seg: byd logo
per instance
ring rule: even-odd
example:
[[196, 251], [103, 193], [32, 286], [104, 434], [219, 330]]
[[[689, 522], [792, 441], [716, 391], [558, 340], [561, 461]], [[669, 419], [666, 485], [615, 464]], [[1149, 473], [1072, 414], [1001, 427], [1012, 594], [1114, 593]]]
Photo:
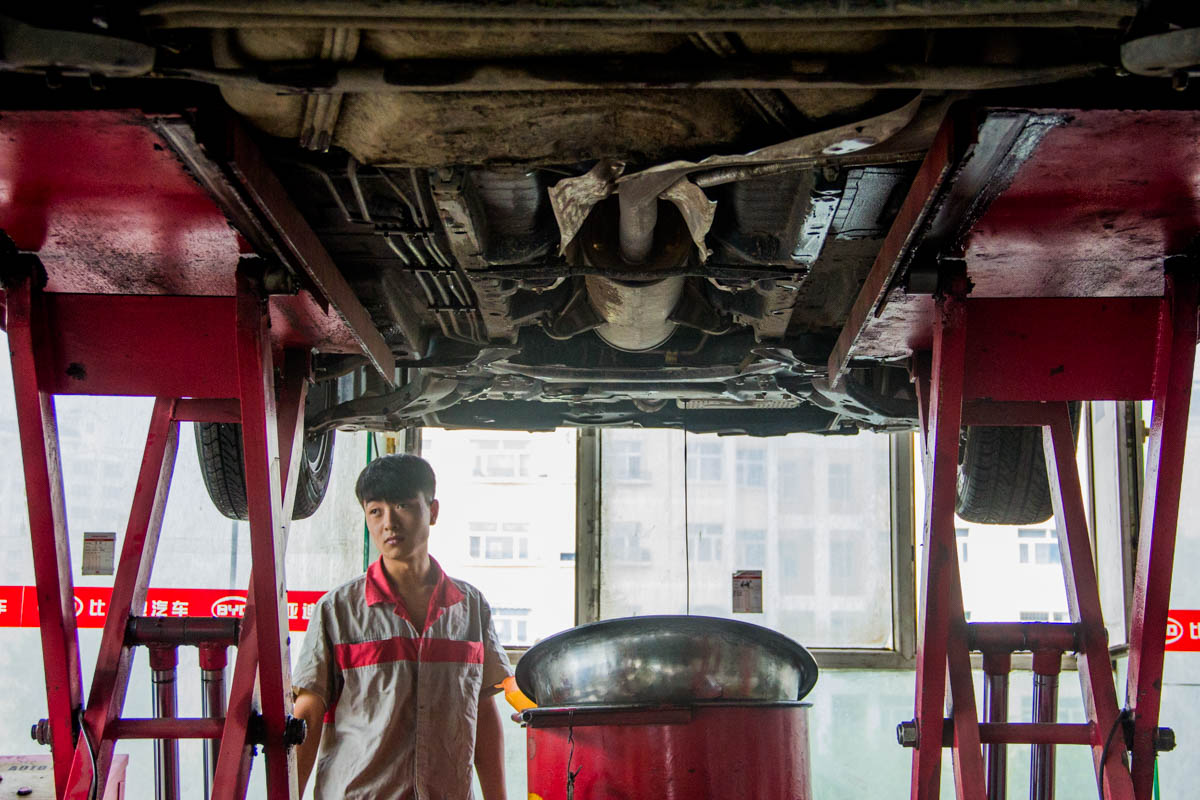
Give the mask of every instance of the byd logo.
[[246, 604], [246, 599], [240, 596], [234, 595], [224, 596], [214, 601], [211, 607], [211, 615], [215, 617], [233, 617], [240, 618], [244, 617]]
[[1179, 641], [1184, 636], [1184, 626], [1173, 618], [1168, 617], [1166, 631], [1166, 645], [1170, 645]]

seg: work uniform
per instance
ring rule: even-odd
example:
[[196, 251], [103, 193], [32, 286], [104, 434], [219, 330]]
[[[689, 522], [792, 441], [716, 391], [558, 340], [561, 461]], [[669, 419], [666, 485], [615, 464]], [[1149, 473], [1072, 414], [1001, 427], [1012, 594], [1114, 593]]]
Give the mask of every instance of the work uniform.
[[293, 687], [319, 694], [327, 707], [316, 774], [315, 800], [470, 800], [479, 696], [486, 686], [488, 692], [512, 672], [491, 621], [491, 610], [480, 592], [468, 583], [447, 577], [435, 560], [432, 564], [438, 575], [422, 632], [417, 630], [399, 597], [393, 593], [380, 561], [376, 561], [365, 574], [327, 593], [317, 604], [293, 678]]

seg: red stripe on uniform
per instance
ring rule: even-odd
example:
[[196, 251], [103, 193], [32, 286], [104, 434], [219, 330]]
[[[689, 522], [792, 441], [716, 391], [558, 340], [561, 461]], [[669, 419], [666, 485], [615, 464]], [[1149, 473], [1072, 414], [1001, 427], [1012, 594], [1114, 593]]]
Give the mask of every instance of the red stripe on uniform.
[[483, 643], [475, 641], [465, 641], [442, 639], [426, 639], [421, 647], [420, 658], [421, 662], [430, 662], [476, 664], [482, 664], [484, 659]]
[[337, 644], [333, 647], [336, 664], [343, 669], [355, 668], [390, 662], [417, 660], [417, 641], [408, 637], [396, 637], [390, 639], [358, 643]]
[[389, 639], [358, 643], [335, 644], [334, 649], [335, 662], [342, 670], [401, 661], [413, 661], [447, 663], [482, 664], [484, 654], [482, 642], [441, 639], [430, 639], [420, 640], [407, 637], [397, 637]]

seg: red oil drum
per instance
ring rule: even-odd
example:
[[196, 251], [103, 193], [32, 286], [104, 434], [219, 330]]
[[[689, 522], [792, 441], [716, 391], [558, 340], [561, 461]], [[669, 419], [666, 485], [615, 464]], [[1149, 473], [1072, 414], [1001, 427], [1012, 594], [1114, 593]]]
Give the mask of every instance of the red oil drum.
[[811, 800], [811, 790], [807, 729], [808, 703], [790, 702], [719, 703], [664, 707], [636, 706], [581, 706], [570, 708], [537, 708], [526, 711], [529, 800]]

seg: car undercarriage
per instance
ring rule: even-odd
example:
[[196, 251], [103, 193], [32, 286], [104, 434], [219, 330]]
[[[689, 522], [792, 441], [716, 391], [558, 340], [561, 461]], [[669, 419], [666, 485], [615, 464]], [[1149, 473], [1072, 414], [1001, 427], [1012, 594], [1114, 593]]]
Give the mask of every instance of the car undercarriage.
[[[912, 430], [919, 416], [907, 348], [850, 359], [839, 376], [827, 369], [838, 339], [937, 132], [952, 108], [1191, 108], [1189, 50], [1161, 37], [1187, 32], [1200, 15], [1189, 3], [1124, 0], [961, 0], [726, 3], [690, 0], [662, 4], [497, 2], [190, 2], [45, 4], [0, 18], [5, 109], [136, 108], [169, 122], [155, 123], [198, 183], [219, 199], [229, 181], [204, 166], [214, 149], [209, 120], [230, 113], [248, 127], [269, 168], [363, 308], [396, 368], [390, 374], [362, 350], [316, 347], [306, 422], [317, 476], [334, 429], [393, 429], [413, 425], [544, 430], [566, 425], [628, 425], [756, 435]], [[229, 212], [265, 285], [275, 294], [319, 293], [310, 278]], [[906, 266], [896, 277], [902, 291], [933, 294], [944, 235], [927, 228], [905, 244]], [[1044, 467], [1025, 430], [994, 433], [1032, 454], [1021, 463], [1044, 495]], [[221, 429], [197, 430], [211, 458]]]

